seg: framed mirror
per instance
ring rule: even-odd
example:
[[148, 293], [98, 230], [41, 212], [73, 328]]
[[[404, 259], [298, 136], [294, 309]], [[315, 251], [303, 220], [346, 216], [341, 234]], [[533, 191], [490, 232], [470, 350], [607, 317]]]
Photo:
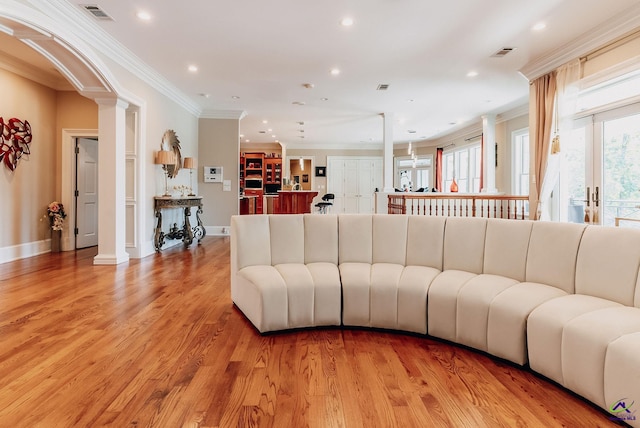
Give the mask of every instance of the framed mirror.
[[161, 150], [172, 151], [175, 155], [175, 164], [170, 164], [162, 167], [167, 171], [168, 178], [175, 178], [179, 171], [182, 166], [182, 160], [180, 150], [180, 142], [174, 130], [167, 130], [163, 135], [161, 143]]

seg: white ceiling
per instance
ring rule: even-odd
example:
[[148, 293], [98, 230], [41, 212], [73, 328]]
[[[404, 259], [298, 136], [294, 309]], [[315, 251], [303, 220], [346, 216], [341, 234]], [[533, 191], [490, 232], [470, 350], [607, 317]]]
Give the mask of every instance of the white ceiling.
[[[529, 83], [518, 70], [564, 47], [622, 14], [637, 10], [638, 0], [463, 0], [441, 1], [417, 0], [352, 0], [330, 1], [288, 0], [254, 1], [176, 0], [99, 0], [95, 3], [114, 20], [100, 21], [85, 15], [195, 102], [207, 117], [222, 111], [245, 111], [240, 132], [253, 143], [280, 141], [292, 147], [351, 146], [367, 147], [382, 142], [382, 112], [394, 114], [394, 140], [396, 144], [436, 138], [476, 122], [483, 113], [499, 114], [526, 103]], [[517, 48], [505, 57], [493, 59], [492, 55], [504, 47]], [[153, 17], [146, 23], [135, 16], [142, 9]], [[355, 21], [351, 27], [343, 27], [339, 21], [348, 15]], [[543, 31], [531, 30], [537, 22], [547, 23]], [[388, 91], [376, 91], [377, 84], [389, 84]], [[342, 71], [337, 77], [329, 74], [334, 66]], [[186, 69], [191, 63], [199, 67], [195, 74]], [[88, 1], [69, 0], [79, 8]], [[466, 77], [471, 70], [478, 72], [475, 78]], [[312, 89], [303, 88], [304, 83], [314, 84]]]

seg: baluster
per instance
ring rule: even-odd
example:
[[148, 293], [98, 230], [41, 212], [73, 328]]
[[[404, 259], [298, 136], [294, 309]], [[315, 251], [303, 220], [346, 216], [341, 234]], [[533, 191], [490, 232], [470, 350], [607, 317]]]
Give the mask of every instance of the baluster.
[[433, 199], [429, 198], [429, 214], [431, 217], [432, 213], [432, 205]]

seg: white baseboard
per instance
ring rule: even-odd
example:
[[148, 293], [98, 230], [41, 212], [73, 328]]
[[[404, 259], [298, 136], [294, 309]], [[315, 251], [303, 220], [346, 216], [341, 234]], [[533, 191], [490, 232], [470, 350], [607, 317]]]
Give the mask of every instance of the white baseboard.
[[4, 263], [30, 257], [50, 252], [51, 246], [49, 239], [38, 241], [0, 248], [0, 263]]
[[205, 226], [206, 235], [209, 236], [229, 236], [230, 234], [230, 226]]

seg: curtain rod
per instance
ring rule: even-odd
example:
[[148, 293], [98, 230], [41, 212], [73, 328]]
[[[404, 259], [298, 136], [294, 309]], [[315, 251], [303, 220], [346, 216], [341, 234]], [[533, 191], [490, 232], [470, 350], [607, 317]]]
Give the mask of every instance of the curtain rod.
[[601, 47], [585, 55], [580, 58], [581, 62], [588, 61], [622, 45], [630, 41], [640, 37], [640, 30], [635, 29]]
[[439, 149], [443, 149], [453, 146], [455, 146], [455, 143], [451, 143], [450, 144], [443, 146], [439, 146], [435, 148]]
[[475, 136], [473, 136], [468, 138], [464, 140], [466, 142], [483, 136], [483, 133], [480, 134]]

